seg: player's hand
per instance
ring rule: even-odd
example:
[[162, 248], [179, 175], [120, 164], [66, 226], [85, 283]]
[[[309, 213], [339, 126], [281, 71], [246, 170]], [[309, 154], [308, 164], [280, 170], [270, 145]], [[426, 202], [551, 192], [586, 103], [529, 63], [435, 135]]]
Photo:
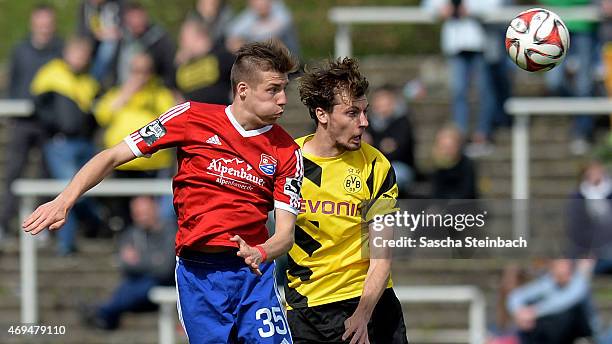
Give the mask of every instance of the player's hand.
[[67, 215], [70, 208], [62, 198], [58, 197], [57, 198], [40, 206], [22, 223], [22, 227], [25, 232], [29, 232], [33, 235], [36, 235], [46, 228], [50, 230], [57, 230], [63, 226], [66, 220]]
[[348, 338], [351, 338], [350, 344], [369, 344], [368, 331], [368, 323], [370, 317], [364, 314], [358, 308], [352, 316], [345, 320], [344, 324], [345, 328], [345, 332], [342, 337], [342, 340], [348, 340]]
[[238, 256], [244, 258], [246, 264], [250, 267], [252, 272], [259, 276], [263, 275], [262, 274], [259, 268], [259, 264], [262, 260], [261, 253], [256, 248], [249, 246], [240, 236], [236, 235], [230, 239], [230, 241], [238, 243], [239, 247], [239, 251], [237, 253]]

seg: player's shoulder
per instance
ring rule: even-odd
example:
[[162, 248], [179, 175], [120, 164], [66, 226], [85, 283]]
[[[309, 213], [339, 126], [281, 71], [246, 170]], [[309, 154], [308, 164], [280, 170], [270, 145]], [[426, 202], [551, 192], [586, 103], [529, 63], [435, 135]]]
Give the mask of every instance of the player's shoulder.
[[296, 143], [291, 135], [287, 131], [277, 124], [273, 124], [271, 130], [267, 134], [273, 144], [280, 147], [285, 147], [293, 151], [301, 147]]
[[224, 114], [226, 109], [227, 105], [215, 104], [205, 103], [193, 101], [187, 101], [189, 102], [183, 103], [183, 105], [187, 104], [191, 112], [196, 115], [201, 114]]
[[370, 163], [374, 162], [382, 164], [384, 166], [390, 165], [390, 163], [383, 153], [376, 148], [369, 144], [364, 142], [362, 142], [360, 150], [362, 153], [366, 161]]
[[303, 148], [306, 141], [313, 137], [315, 135], [313, 134], [308, 134], [310, 135], [303, 136], [295, 139], [295, 143], [301, 148]]

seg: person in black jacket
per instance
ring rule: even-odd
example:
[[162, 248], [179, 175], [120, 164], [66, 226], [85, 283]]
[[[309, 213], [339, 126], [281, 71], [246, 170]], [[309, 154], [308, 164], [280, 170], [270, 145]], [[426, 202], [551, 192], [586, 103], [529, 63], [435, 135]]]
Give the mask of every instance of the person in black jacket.
[[92, 75], [100, 82], [104, 82], [109, 75], [110, 69], [117, 50], [119, 40], [123, 2], [122, 0], [82, 0], [78, 14], [78, 24], [77, 31], [79, 35], [87, 37], [94, 42], [94, 49], [91, 70]]
[[[52, 178], [68, 180], [95, 154], [95, 147], [92, 138], [96, 126], [95, 120], [91, 113], [93, 101], [98, 92], [98, 83], [87, 71], [92, 49], [91, 41], [82, 37], [74, 37], [67, 41], [62, 58], [52, 60], [40, 68], [31, 84], [31, 89], [34, 96], [35, 110], [35, 115], [42, 124], [46, 138], [43, 147], [43, 157]], [[64, 231], [59, 232], [58, 250], [60, 255], [66, 255], [75, 251], [74, 240], [77, 225], [73, 216], [69, 216]], [[83, 217], [94, 221], [99, 218], [89, 199], [79, 204], [75, 208]]]
[[194, 19], [187, 19], [182, 25], [180, 34], [179, 47], [175, 60], [177, 65], [176, 80], [176, 85], [186, 100], [217, 104], [229, 104], [231, 95], [231, 83], [230, 78], [231, 68], [235, 57], [225, 48], [224, 44], [215, 44], [206, 26], [201, 21]]
[[117, 77], [116, 84], [122, 84], [129, 77], [130, 67], [130, 63], [134, 55], [138, 53], [144, 52], [152, 56], [155, 64], [155, 73], [161, 77], [166, 87], [175, 89], [175, 73], [174, 58], [176, 51], [176, 47], [174, 42], [170, 35], [160, 26], [151, 22], [147, 11], [139, 2], [130, 2], [125, 5], [124, 9], [122, 37], [119, 43], [116, 69]]
[[369, 126], [366, 130], [366, 136], [367, 142], [380, 150], [391, 163], [396, 173], [397, 182], [400, 193], [400, 198], [406, 194], [407, 190], [418, 174], [415, 162], [414, 149], [415, 151], [415, 143], [412, 126], [409, 117], [409, 111], [404, 101], [400, 98], [396, 89], [388, 84], [375, 90], [372, 96], [371, 109], [369, 117]]
[[[8, 98], [13, 99], [33, 99], [30, 90], [30, 84], [39, 68], [51, 60], [60, 56], [62, 52], [62, 40], [56, 36], [56, 17], [54, 8], [45, 5], [39, 5], [32, 10], [30, 17], [30, 33], [28, 37], [16, 45], [12, 51], [10, 58], [9, 67]], [[0, 212], [0, 237], [2, 237], [16, 211], [15, 207], [17, 203], [10, 187], [14, 180], [21, 176], [25, 168], [30, 150], [34, 148], [38, 148], [42, 145], [43, 131], [38, 120], [31, 116], [23, 118], [13, 118], [9, 124], [9, 139], [5, 151], [7, 155], [5, 169], [4, 189]]]
[[473, 161], [466, 156], [463, 152], [463, 140], [459, 129], [453, 126], [447, 126], [439, 130], [436, 136], [433, 151], [433, 162], [435, 167], [432, 180], [432, 198], [437, 199], [474, 199], [478, 198], [476, 171]]
[[567, 227], [569, 239], [569, 255], [573, 258], [595, 257], [597, 261], [594, 273], [612, 274], [612, 179], [609, 175], [604, 164], [597, 160], [591, 160], [585, 167], [578, 187], [570, 197], [567, 215]]

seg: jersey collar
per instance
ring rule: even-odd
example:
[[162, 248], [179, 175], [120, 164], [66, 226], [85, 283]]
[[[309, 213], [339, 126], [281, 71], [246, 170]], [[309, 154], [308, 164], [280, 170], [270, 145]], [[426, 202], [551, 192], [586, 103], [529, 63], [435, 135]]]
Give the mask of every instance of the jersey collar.
[[268, 125], [261, 128], [250, 130], [245, 130], [238, 122], [231, 111], [230, 106], [225, 107], [225, 112], [229, 120], [236, 130], [240, 133], [242, 137], [251, 137], [259, 135], [264, 133], [272, 129], [273, 125]]

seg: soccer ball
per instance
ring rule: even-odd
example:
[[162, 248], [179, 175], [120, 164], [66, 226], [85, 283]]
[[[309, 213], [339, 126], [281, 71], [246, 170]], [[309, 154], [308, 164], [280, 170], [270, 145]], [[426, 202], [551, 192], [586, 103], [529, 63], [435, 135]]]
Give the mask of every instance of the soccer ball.
[[549, 10], [538, 8], [534, 8], [521, 13], [512, 20], [507, 30], [505, 41], [506, 49], [513, 62], [521, 68], [530, 72], [540, 72], [550, 70], [562, 62], [569, 48], [570, 41], [568, 29], [559, 16]]

